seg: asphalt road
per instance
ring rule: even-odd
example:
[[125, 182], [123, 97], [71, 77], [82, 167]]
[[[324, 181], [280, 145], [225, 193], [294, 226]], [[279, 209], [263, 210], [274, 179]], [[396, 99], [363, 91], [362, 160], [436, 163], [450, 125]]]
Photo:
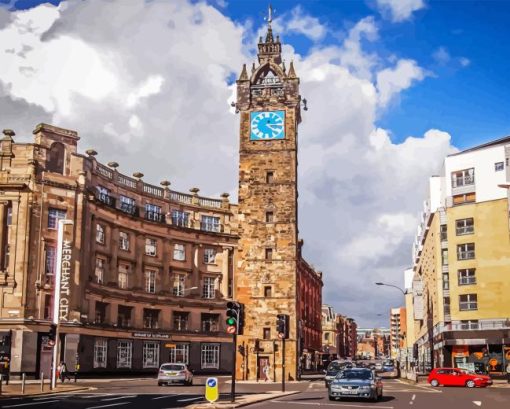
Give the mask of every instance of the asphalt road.
[[[326, 409], [342, 408], [393, 409], [445, 409], [468, 408], [499, 409], [510, 407], [510, 388], [493, 387], [482, 389], [452, 388], [433, 388], [427, 385], [412, 385], [396, 380], [384, 380], [384, 398], [376, 403], [353, 400], [343, 400], [339, 402], [329, 401], [323, 381], [293, 383], [287, 384], [287, 390], [297, 390], [301, 393], [252, 405], [251, 408], [270, 409], [314, 409], [318, 406], [322, 406]], [[204, 402], [203, 395], [205, 378], [196, 378], [194, 386], [188, 387], [178, 386], [158, 387], [154, 380], [110, 381], [87, 385], [98, 389], [88, 392], [46, 395], [38, 397], [0, 399], [0, 408], [26, 409], [133, 409], [137, 408], [156, 409], [185, 407], [190, 404]], [[279, 385], [260, 383], [258, 384], [238, 384], [236, 389], [239, 394], [254, 393], [279, 389]], [[223, 398], [227, 399], [230, 388], [226, 378], [220, 378], [220, 390]]]

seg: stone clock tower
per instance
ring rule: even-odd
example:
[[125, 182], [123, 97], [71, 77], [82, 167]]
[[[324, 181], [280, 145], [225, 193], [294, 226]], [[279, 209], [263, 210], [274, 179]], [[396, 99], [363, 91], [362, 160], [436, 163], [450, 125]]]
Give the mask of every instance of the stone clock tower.
[[285, 371], [286, 380], [297, 379], [298, 356], [297, 275], [298, 247], [297, 182], [297, 129], [301, 120], [300, 109], [299, 81], [291, 61], [287, 71], [281, 56], [281, 44], [278, 37], [273, 38], [270, 9], [268, 21], [268, 30], [265, 39], [261, 37], [258, 46], [258, 66], [254, 63], [249, 76], [245, 64], [237, 83], [237, 100], [236, 107], [240, 114], [239, 228], [240, 238], [237, 271], [235, 279], [235, 299], [245, 305], [245, 320], [244, 335], [238, 337], [238, 345], [245, 345], [245, 357], [237, 356], [237, 379], [265, 379], [263, 368], [270, 364], [269, 377], [280, 382], [282, 371], [282, 347], [276, 332], [276, 314], [288, 314], [290, 318], [290, 335], [286, 342]]

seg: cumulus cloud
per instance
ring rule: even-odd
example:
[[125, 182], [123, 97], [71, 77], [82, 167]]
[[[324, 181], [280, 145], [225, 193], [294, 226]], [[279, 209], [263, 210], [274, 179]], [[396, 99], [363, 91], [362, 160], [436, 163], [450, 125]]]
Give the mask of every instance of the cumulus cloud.
[[[65, 2], [58, 7], [46, 5], [15, 13], [0, 31], [0, 54], [4, 63], [0, 65], [0, 120], [4, 128], [15, 128], [18, 142], [30, 140], [33, 126], [42, 120], [79, 131], [81, 151], [91, 146], [100, 151], [100, 161], [118, 160], [124, 173], [143, 171], [146, 181], [156, 183], [163, 178], [171, 180], [173, 188], [183, 190], [195, 186], [202, 188], [202, 193], [214, 195], [227, 191], [236, 196], [238, 163], [238, 117], [231, 113], [232, 77], [239, 74], [242, 64], [254, 61], [251, 26], [235, 23], [215, 8], [202, 2], [174, 1], [113, 0], [109, 2], [90, 0]], [[398, 294], [387, 293], [372, 285], [374, 281], [402, 282], [402, 271], [409, 265], [412, 237], [429, 175], [436, 172], [444, 155], [453, 149], [448, 134], [435, 129], [394, 144], [390, 130], [377, 128], [377, 116], [403, 91], [424, 78], [425, 72], [411, 59], [395, 59], [388, 67], [376, 53], [364, 51], [364, 43], [380, 41], [374, 18], [360, 19], [346, 34], [342, 43], [325, 47], [318, 44], [306, 55], [298, 55], [289, 43], [284, 46], [285, 59], [294, 59], [303, 94], [309, 101], [310, 110], [303, 113], [299, 151], [300, 234], [305, 240], [305, 254], [308, 260], [325, 273], [324, 301], [332, 304], [338, 312], [351, 315], [363, 325], [376, 324], [375, 314], [401, 302]], [[298, 9], [306, 24], [300, 26], [293, 22], [293, 13], [281, 17], [279, 24], [287, 30], [298, 30], [312, 38], [321, 39], [320, 21]]]
[[412, 15], [412, 13], [425, 7], [425, 3], [424, 0], [376, 0], [376, 4], [379, 9], [384, 15], [388, 15], [392, 21], [397, 22], [408, 20]]
[[293, 9], [292, 9], [290, 18], [286, 20], [283, 29], [287, 32], [293, 32], [302, 34], [306, 36], [315, 41], [322, 39], [325, 35], [327, 30], [324, 25], [320, 22], [318, 18], [308, 15], [304, 14], [303, 10], [301, 6], [297, 6]]

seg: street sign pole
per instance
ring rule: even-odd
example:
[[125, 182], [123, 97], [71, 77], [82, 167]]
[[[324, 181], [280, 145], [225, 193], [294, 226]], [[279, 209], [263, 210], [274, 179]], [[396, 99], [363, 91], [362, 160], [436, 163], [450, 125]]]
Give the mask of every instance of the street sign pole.
[[232, 368], [231, 391], [231, 402], [235, 402], [235, 391], [236, 371], [236, 366], [237, 346], [237, 330], [233, 335], [233, 354], [232, 363], [233, 361]]
[[285, 337], [283, 337], [282, 340], [282, 392], [285, 392]]

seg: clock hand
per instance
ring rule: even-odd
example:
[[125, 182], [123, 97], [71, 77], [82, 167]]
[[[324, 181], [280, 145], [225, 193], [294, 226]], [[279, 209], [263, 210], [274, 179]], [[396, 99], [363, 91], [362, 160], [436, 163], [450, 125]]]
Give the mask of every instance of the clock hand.
[[266, 126], [272, 130], [280, 130], [282, 127], [282, 125], [276, 124], [268, 124], [270, 123], [266, 124]]

